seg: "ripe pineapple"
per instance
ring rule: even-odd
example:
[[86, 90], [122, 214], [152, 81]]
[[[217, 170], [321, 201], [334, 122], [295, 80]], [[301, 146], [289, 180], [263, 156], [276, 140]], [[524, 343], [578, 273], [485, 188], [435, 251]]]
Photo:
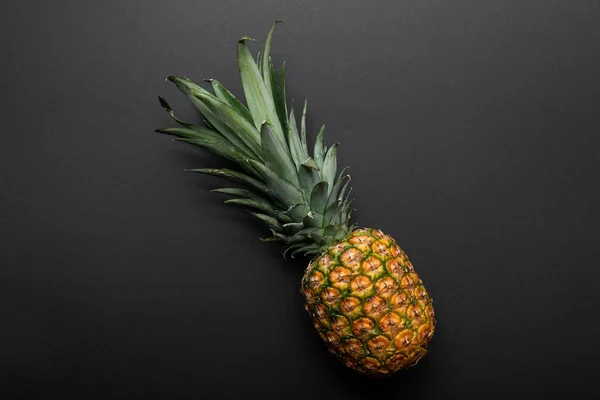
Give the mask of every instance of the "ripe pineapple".
[[178, 120], [167, 101], [159, 97], [160, 104], [181, 127], [158, 129], [157, 132], [175, 136], [177, 140], [203, 147], [238, 164], [242, 171], [223, 169], [193, 169], [189, 171], [219, 176], [245, 186], [213, 190], [233, 197], [225, 202], [253, 208], [252, 214], [268, 226], [273, 236], [263, 240], [283, 242], [283, 256], [299, 254], [314, 256], [305, 273], [301, 290], [305, 300], [305, 307], [313, 320], [315, 327], [332, 352], [347, 366], [360, 374], [387, 375], [416, 364], [424, 355], [435, 328], [435, 318], [431, 299], [406, 255], [391, 237], [378, 230], [358, 228], [351, 224], [350, 176], [343, 170], [337, 174], [337, 143], [328, 148], [323, 141], [324, 125], [317, 134], [312, 155], [308, 151], [305, 120], [307, 105], [305, 101], [299, 130], [293, 110], [288, 110], [285, 87], [285, 62], [279, 75], [270, 57], [270, 49], [276, 22], [269, 32], [264, 49], [254, 60], [246, 43], [253, 38], [243, 37], [238, 43], [238, 63], [247, 107], [216, 80], [209, 80], [213, 94], [184, 77], [171, 76], [167, 78], [182, 91], [204, 116], [204, 126]]
[[305, 300], [305, 307], [313, 319], [314, 325], [321, 337], [328, 345], [329, 349], [349, 367], [362, 374], [388, 374], [416, 364], [425, 354], [427, 346], [433, 334], [435, 323], [435, 317], [431, 299], [406, 255], [389, 235], [375, 229], [355, 229], [344, 240], [328, 248], [310, 263], [302, 281], [302, 290]]

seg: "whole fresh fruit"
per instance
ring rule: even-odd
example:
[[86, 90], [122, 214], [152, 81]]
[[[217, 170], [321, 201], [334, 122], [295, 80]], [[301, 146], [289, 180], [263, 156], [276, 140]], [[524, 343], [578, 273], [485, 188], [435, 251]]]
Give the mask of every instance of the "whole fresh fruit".
[[319, 334], [330, 350], [347, 366], [360, 374], [387, 375], [416, 364], [426, 353], [435, 328], [435, 316], [431, 298], [408, 258], [392, 237], [378, 230], [351, 225], [350, 176], [337, 170], [337, 143], [327, 148], [323, 140], [324, 126], [318, 131], [312, 154], [307, 147], [306, 116], [307, 105], [305, 101], [299, 127], [292, 109], [288, 108], [285, 86], [285, 62], [279, 74], [269, 56], [276, 22], [269, 33], [263, 50], [255, 60], [252, 56], [247, 43], [252, 38], [244, 37], [238, 41], [238, 64], [246, 101], [245, 105], [216, 80], [209, 80], [212, 93], [184, 77], [172, 76], [168, 78], [184, 93], [203, 115], [204, 125], [184, 122], [178, 119], [165, 100], [159, 97], [161, 105], [180, 126], [156, 130], [182, 141], [205, 148], [238, 164], [241, 170], [219, 169], [193, 169], [189, 171], [223, 177], [242, 186], [222, 188], [213, 190], [233, 197], [227, 202], [252, 208], [252, 214], [268, 226], [272, 235], [265, 241], [277, 241], [283, 243], [283, 255], [305, 254], [313, 257], [302, 280], [301, 291], [305, 300], [305, 306]]

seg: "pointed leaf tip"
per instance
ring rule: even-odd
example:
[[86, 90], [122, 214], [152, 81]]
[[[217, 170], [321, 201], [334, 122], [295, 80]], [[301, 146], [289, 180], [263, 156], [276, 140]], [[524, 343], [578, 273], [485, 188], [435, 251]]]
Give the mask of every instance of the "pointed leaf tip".
[[170, 106], [164, 98], [162, 98], [159, 94], [158, 99], [160, 104], [162, 108], [163, 108], [168, 111], [172, 111], [171, 107]]
[[245, 36], [241, 37], [238, 41], [238, 42], [251, 41], [258, 41], [254, 38], [249, 36]]
[[300, 164], [306, 167], [314, 169], [314, 170], [319, 171], [320, 169], [319, 167], [312, 157], [310, 157], [304, 161], [304, 162]]

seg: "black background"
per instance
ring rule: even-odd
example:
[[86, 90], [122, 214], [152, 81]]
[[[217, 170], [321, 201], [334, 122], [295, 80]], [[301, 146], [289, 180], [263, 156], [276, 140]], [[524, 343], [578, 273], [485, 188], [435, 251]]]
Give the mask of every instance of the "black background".
[[[10, 398], [77, 395], [81, 398], [373, 398], [526, 398], [538, 394], [559, 398], [592, 397], [597, 386], [600, 330], [598, 274], [600, 221], [600, 4], [596, 1], [197, 1], [80, 1], [3, 3], [0, 7], [1, 84], [0, 186], [1, 190], [0, 391]], [[358, 224], [379, 228], [393, 235], [411, 258], [434, 299], [439, 323], [427, 358], [412, 369], [385, 381], [356, 378], [326, 351], [302, 306], [299, 284], [307, 259], [282, 260], [277, 245], [258, 241], [268, 232], [242, 208], [221, 204], [225, 198], [207, 190], [222, 186], [218, 179], [184, 172], [184, 168], [230, 166], [209, 153], [174, 142], [152, 130], [173, 125], [156, 100], [157, 93], [167, 98], [183, 119], [200, 120], [192, 106], [164, 77], [175, 73], [195, 79], [216, 78], [241, 96], [236, 60], [236, 40], [245, 34], [259, 38], [258, 49], [274, 19], [286, 19], [275, 34], [273, 58], [288, 61], [288, 93], [298, 109], [304, 97], [309, 99], [308, 126], [311, 140], [322, 122], [328, 124], [327, 142], [340, 141], [340, 165], [351, 165]]]

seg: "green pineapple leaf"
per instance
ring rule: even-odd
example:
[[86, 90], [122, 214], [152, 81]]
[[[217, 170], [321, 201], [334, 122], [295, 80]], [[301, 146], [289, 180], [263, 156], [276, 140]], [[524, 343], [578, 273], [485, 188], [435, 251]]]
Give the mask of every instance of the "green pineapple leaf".
[[282, 227], [278, 220], [275, 218], [268, 215], [263, 214], [259, 213], [249, 212], [253, 215], [262, 221], [273, 231], [277, 232], [281, 232], [282, 231]]
[[262, 70], [262, 51], [259, 49], [257, 52], [255, 63], [256, 62], [260, 74], [262, 75], [263, 71]]
[[287, 244], [300, 243], [304, 243], [306, 242], [306, 238], [302, 236], [296, 235], [290, 236], [284, 235], [276, 231], [272, 230], [271, 232], [273, 236]]
[[246, 189], [238, 188], [219, 188], [210, 190], [213, 192], [225, 194], [235, 196], [242, 198], [254, 199], [254, 200], [262, 202], [269, 202], [265, 198], [254, 193]]
[[331, 224], [335, 224], [339, 222], [336, 218], [336, 216], [339, 216], [339, 211], [341, 207], [342, 202], [340, 201], [334, 201], [333, 203], [329, 204], [325, 210], [324, 215], [324, 223], [327, 225], [331, 226]]
[[178, 137], [174, 140], [188, 143], [209, 149], [216, 154], [242, 165], [245, 165], [245, 160], [249, 159], [248, 155], [231, 145], [227, 140], [217, 133], [210, 131], [207, 129], [201, 134], [194, 130], [181, 128], [166, 128], [162, 129], [157, 129], [156, 132], [176, 136]]
[[162, 108], [169, 114], [171, 118], [179, 124], [189, 129], [195, 129], [193, 130], [203, 129], [204, 127], [195, 124], [187, 123], [178, 119], [175, 115], [174, 112], [170, 106], [165, 99], [159, 96], [158, 95], [159, 102]]
[[283, 145], [281, 143], [275, 136], [273, 131], [268, 123], [262, 124], [261, 133], [261, 140], [264, 158], [270, 169], [277, 172], [277, 174], [297, 186], [299, 186], [299, 179], [296, 167], [289, 153], [289, 149]]
[[286, 96], [286, 62], [282, 63], [280, 74], [271, 59], [271, 47], [276, 24], [272, 25], [263, 48], [254, 60], [246, 43], [253, 38], [243, 37], [238, 42], [238, 64], [246, 105], [235, 96], [217, 80], [209, 79], [214, 94], [185, 77], [172, 76], [168, 78], [182, 92], [202, 114], [206, 127], [179, 120], [167, 102], [159, 96], [160, 105], [180, 127], [159, 129], [158, 132], [174, 136], [176, 140], [203, 147], [238, 164], [245, 172], [228, 169], [200, 168], [192, 171], [225, 178], [240, 184], [245, 188], [220, 188], [213, 191], [231, 196], [225, 203], [242, 205], [251, 209], [251, 213], [266, 224], [273, 235], [264, 241], [283, 241], [284, 247], [283, 254], [317, 254], [326, 246], [342, 239], [352, 228], [349, 223], [352, 212], [350, 194], [350, 177], [345, 174], [346, 169], [337, 172], [337, 143], [328, 149], [324, 142], [325, 125], [318, 131], [311, 158], [307, 143], [307, 100], [304, 101], [300, 123], [296, 121], [293, 104], [288, 108]]
[[272, 26], [267, 36], [265, 43], [264, 50], [262, 54], [262, 61], [261, 70], [265, 84], [266, 88], [271, 93], [273, 84], [272, 81], [272, 77], [270, 69], [270, 51], [273, 37], [274, 33], [277, 23], [281, 22], [283, 21], [275, 21]]
[[275, 133], [280, 140], [285, 144], [285, 140], [282, 128], [276, 112], [271, 92], [267, 90], [261, 75], [246, 43], [246, 39], [242, 38], [238, 43], [238, 64], [243, 88], [248, 106], [253, 119], [256, 130], [260, 130], [262, 123], [266, 121], [271, 124]]
[[243, 103], [238, 99], [227, 89], [216, 80], [210, 79], [209, 81], [215, 93], [216, 97], [225, 103], [229, 104], [237, 113], [243, 117], [249, 122], [253, 124], [252, 116], [249, 111]]
[[252, 123], [247, 120], [242, 116], [232, 107], [215, 97], [204, 93], [197, 93], [193, 96], [201, 101], [205, 106], [229, 128], [230, 128], [232, 132], [236, 132], [238, 137], [257, 154], [261, 154], [260, 143], [260, 134], [254, 127]]
[[307, 168], [312, 169], [316, 171], [320, 171], [320, 169], [318, 165], [312, 158], [313, 157], [308, 157], [301, 165]]
[[329, 184], [329, 188], [332, 188], [336, 173], [337, 165], [337, 148], [340, 143], [336, 143], [328, 150], [323, 162], [322, 175], [323, 180], [326, 180]]
[[303, 221], [303, 219], [307, 216], [310, 211], [310, 209], [307, 204], [301, 203], [290, 207], [290, 208], [285, 211], [285, 214], [289, 217], [294, 221]]
[[190, 139], [197, 138], [201, 138], [205, 135], [216, 135], [225, 141], [228, 141], [219, 134], [219, 133], [206, 128], [200, 126], [198, 130], [183, 128], [164, 128], [156, 129], [155, 132], [175, 136], [179, 138], [186, 138]]
[[324, 230], [322, 229], [316, 229], [316, 230], [309, 234], [308, 237], [317, 243], [322, 241], [324, 236]]
[[271, 190], [271, 195], [274, 200], [276, 200], [285, 208], [298, 203], [302, 201], [302, 194], [296, 186], [271, 170], [264, 164], [255, 160], [249, 160], [250, 165], [254, 168]]
[[278, 214], [276, 210], [272, 206], [265, 202], [260, 201], [248, 198], [234, 198], [225, 201], [226, 204], [233, 204], [242, 205], [254, 208], [266, 214], [276, 218]]
[[297, 170], [302, 163], [306, 159], [302, 145], [300, 141], [293, 109], [290, 112], [288, 128], [288, 136], [287, 140], [290, 150], [293, 159]]
[[190, 172], [194, 172], [221, 177], [237, 182], [241, 183], [256, 190], [261, 193], [269, 195], [271, 192], [270, 188], [263, 182], [240, 172], [227, 169], [220, 169], [204, 168], [202, 169], [190, 169], [186, 171]]
[[297, 233], [302, 229], [304, 228], [304, 224], [300, 222], [298, 223], [292, 222], [294, 223], [287, 223], [282, 225], [283, 229], [284, 232], [288, 235], [293, 235]]
[[289, 131], [288, 123], [287, 110], [286, 98], [285, 91], [285, 62], [283, 65], [282, 70], [281, 77], [277, 77], [277, 72], [274, 64], [270, 63], [270, 68], [272, 87], [272, 93], [278, 118], [282, 125], [282, 129], [285, 131]]
[[340, 200], [344, 200], [346, 197], [347, 192], [350, 188], [351, 191], [350, 183], [350, 179], [348, 179], [348, 180], [344, 185], [337, 197], [339, 201]]
[[[287, 253], [293, 250], [298, 249], [306, 245], [302, 243], [298, 243], [300, 244], [295, 244], [283, 247], [282, 250], [282, 255], [285, 260], [287, 257]], [[292, 258], [294, 258], [293, 255]]]
[[256, 159], [259, 159], [260, 147], [256, 144], [249, 145], [244, 141], [207, 107], [203, 102], [198, 99], [195, 95], [201, 93], [208, 97], [212, 97], [217, 100], [212, 94], [200, 87], [190, 80], [183, 77], [171, 76], [167, 79], [174, 83], [178, 89], [182, 91], [206, 119], [211, 129], [219, 132], [231, 142], [235, 146]]
[[313, 168], [301, 165], [299, 172], [299, 177], [301, 189], [303, 193], [306, 202], [309, 203], [310, 201], [310, 196], [312, 191], [315, 186], [320, 180], [319, 172]]
[[291, 257], [294, 258], [295, 255], [299, 253], [304, 253], [304, 255], [310, 255], [319, 253], [320, 247], [318, 244], [313, 243], [298, 248], [291, 253]]
[[315, 211], [311, 211], [303, 220], [303, 222], [306, 227], [315, 228], [321, 228], [323, 225], [323, 215], [321, 212]]
[[321, 167], [322, 167], [325, 151], [325, 147], [323, 142], [323, 138], [325, 130], [325, 125], [323, 125], [319, 131], [316, 138], [314, 146], [313, 157], [316, 163]]
[[300, 231], [295, 235], [297, 236], [303, 236], [308, 237], [314, 232], [321, 228], [310, 227], [312, 228], [305, 228]]
[[304, 156], [305, 160], [309, 156], [308, 151], [307, 139], [306, 124], [307, 102], [307, 100], [305, 99], [303, 107], [302, 115], [301, 120], [301, 140], [302, 148], [304, 152]]
[[312, 191], [310, 201], [310, 206], [311, 210], [315, 211], [324, 212], [327, 204], [329, 182], [322, 181], [315, 185]]
[[330, 205], [342, 200], [341, 196], [340, 195], [344, 187], [349, 184], [350, 179], [351, 180], [349, 175], [347, 175], [337, 180], [333, 186], [332, 190], [330, 192], [329, 198], [327, 203]]

